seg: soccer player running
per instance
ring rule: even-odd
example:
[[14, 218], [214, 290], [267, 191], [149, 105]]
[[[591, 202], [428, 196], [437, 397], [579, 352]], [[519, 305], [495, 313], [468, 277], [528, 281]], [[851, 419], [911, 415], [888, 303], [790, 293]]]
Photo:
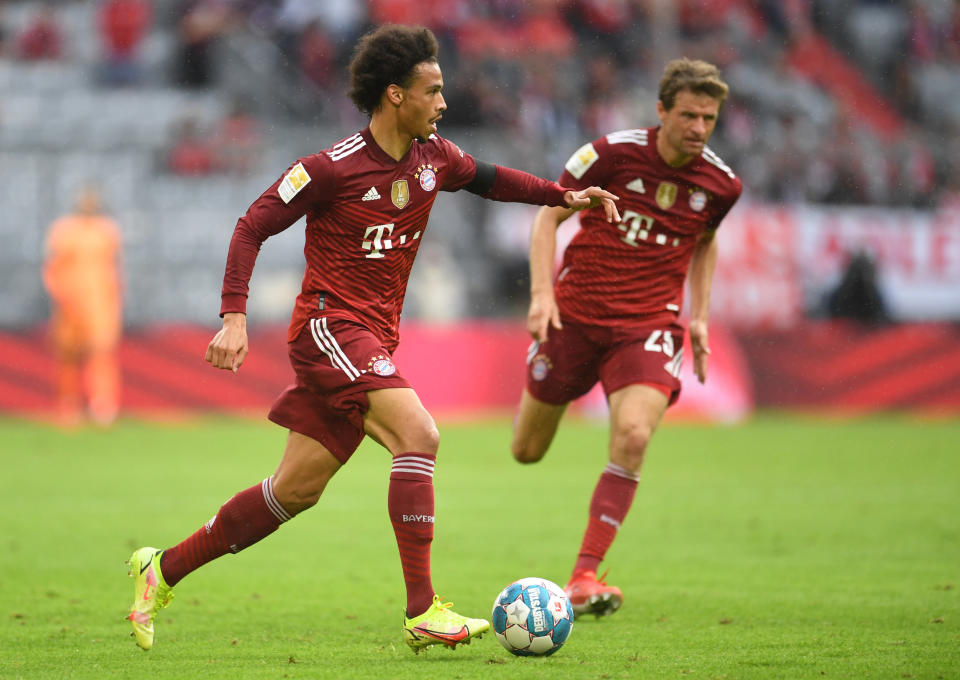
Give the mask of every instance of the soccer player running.
[[660, 84], [657, 108], [661, 126], [613, 132], [579, 148], [569, 160], [559, 181], [564, 186], [602, 185], [620, 195], [621, 222], [609, 224], [597, 210], [583, 211], [580, 228], [565, 251], [559, 274], [553, 279], [557, 227], [575, 212], [563, 206], [542, 207], [534, 220], [530, 245], [531, 299], [527, 322], [534, 341], [528, 354], [526, 384], [513, 430], [512, 453], [520, 463], [537, 463], [547, 452], [567, 405], [601, 381], [608, 401], [610, 416], [609, 459], [592, 494], [587, 528], [566, 590], [576, 613], [610, 614], [622, 605], [622, 592], [596, 573], [633, 501], [645, 450], [665, 411], [679, 396], [684, 329], [679, 322], [685, 277], [690, 279], [690, 336], [695, 372], [701, 383], [706, 379], [709, 350], [707, 324], [711, 282], [717, 257], [716, 228], [741, 194], [741, 181], [707, 145], [728, 90], [716, 67], [703, 61], [680, 59], [668, 63]]
[[386, 506], [397, 540], [406, 591], [406, 610], [402, 628], [406, 643], [416, 652], [429, 645], [466, 643], [489, 629], [488, 621], [460, 616], [436, 595], [431, 581], [430, 548], [434, 533], [434, 467], [438, 449], [438, 427], [391, 358], [398, 343], [398, 324], [408, 278], [437, 192], [464, 189], [490, 199], [560, 206], [573, 210], [600, 206], [610, 221], [620, 220], [612, 194], [594, 187], [574, 191], [519, 171], [478, 161], [435, 133], [445, 108], [436, 39], [428, 29], [391, 25], [378, 28], [360, 39], [350, 66], [352, 100], [370, 119], [369, 126], [322, 152], [300, 158], [253, 203], [237, 223], [229, 249], [222, 292], [223, 326], [208, 345], [205, 359], [214, 367], [237, 372], [248, 352], [245, 311], [249, 280], [262, 243], [306, 215], [305, 252], [306, 270], [289, 329], [288, 349], [296, 380], [275, 401], [268, 417], [290, 431], [281, 461], [272, 475], [229, 499], [209, 521], [180, 543], [163, 551], [148, 546], [135, 551], [129, 561], [136, 596], [129, 616], [136, 641], [144, 650], [153, 647], [155, 614], [170, 602], [173, 587], [187, 575], [216, 557], [246, 549], [316, 503], [330, 480], [349, 459], [367, 433], [393, 455]]

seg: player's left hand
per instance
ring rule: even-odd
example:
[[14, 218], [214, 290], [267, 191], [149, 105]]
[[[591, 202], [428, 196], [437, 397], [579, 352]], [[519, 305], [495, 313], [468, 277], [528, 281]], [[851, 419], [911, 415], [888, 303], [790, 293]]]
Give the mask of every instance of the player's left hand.
[[711, 353], [708, 344], [708, 333], [706, 321], [695, 321], [691, 320], [688, 328], [694, 359], [694, 371], [700, 383], [705, 383], [707, 375], [707, 369], [708, 357]]
[[615, 203], [620, 197], [598, 187], [592, 186], [582, 190], [565, 192], [564, 197], [567, 207], [577, 211], [602, 205], [608, 223], [618, 223], [621, 219]]
[[527, 322], [528, 331], [535, 340], [540, 343], [546, 342], [548, 338], [548, 331], [551, 327], [558, 330], [562, 329], [559, 311], [552, 290], [545, 293], [531, 295], [531, 301], [528, 313]]

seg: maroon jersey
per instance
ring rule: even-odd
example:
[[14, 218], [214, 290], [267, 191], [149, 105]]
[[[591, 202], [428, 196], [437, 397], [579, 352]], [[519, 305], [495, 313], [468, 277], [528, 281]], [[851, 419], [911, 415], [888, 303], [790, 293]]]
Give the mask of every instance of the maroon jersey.
[[715, 229], [741, 194], [741, 182], [714, 152], [706, 146], [701, 155], [680, 168], [669, 167], [656, 150], [657, 127], [613, 132], [578, 149], [569, 160], [558, 183], [579, 188], [596, 184], [619, 196], [618, 208], [623, 220], [617, 224], [607, 222], [602, 211], [595, 208], [581, 212], [581, 227], [567, 247], [555, 285], [555, 294], [562, 318], [603, 326], [647, 325], [674, 322], [682, 306], [685, 278], [698, 236], [707, 229]]
[[[414, 142], [406, 155], [397, 162], [377, 145], [368, 128], [320, 153], [300, 158], [285, 174], [255, 201], [238, 222], [229, 251], [223, 287], [221, 313], [245, 311], [249, 281], [260, 246], [267, 237], [285, 229], [306, 214], [305, 254], [306, 269], [287, 338], [292, 343], [311, 317], [322, 316], [353, 320], [373, 331], [392, 353], [398, 342], [398, 325], [409, 275], [438, 190], [456, 191], [471, 182], [477, 173], [477, 162], [453, 143], [434, 135], [424, 142]], [[496, 181], [486, 197], [563, 205], [563, 189], [554, 183], [499, 167]]]

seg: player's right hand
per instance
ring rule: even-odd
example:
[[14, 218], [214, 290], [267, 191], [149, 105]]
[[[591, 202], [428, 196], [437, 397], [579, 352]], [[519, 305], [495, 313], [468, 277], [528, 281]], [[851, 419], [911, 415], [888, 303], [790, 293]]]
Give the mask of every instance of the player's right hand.
[[575, 211], [602, 206], [607, 221], [615, 224], [621, 222], [621, 217], [615, 203], [620, 197], [598, 187], [592, 186], [579, 191], [566, 191], [564, 197], [567, 207]]
[[562, 328], [558, 307], [552, 293], [548, 294], [532, 295], [527, 320], [528, 331], [537, 342], [545, 342], [548, 338], [548, 328], [552, 327], [558, 330]]
[[215, 368], [226, 370], [231, 370], [236, 373], [248, 354], [248, 343], [245, 314], [237, 313], [228, 313], [224, 315], [223, 326], [217, 333], [208, 345], [204, 359]]

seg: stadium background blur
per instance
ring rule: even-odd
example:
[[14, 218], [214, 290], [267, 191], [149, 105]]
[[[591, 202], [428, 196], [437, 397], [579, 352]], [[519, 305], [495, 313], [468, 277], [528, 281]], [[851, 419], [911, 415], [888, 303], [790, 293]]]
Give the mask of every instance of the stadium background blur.
[[[86, 184], [96, 183], [123, 231], [125, 283], [124, 410], [185, 407], [262, 409], [289, 378], [282, 337], [302, 272], [302, 232], [297, 226], [267, 242], [257, 263], [249, 309], [255, 349], [241, 382], [227, 383], [199, 360], [216, 320], [224, 261], [233, 226], [250, 202], [297, 157], [318, 151], [366, 124], [346, 96], [346, 67], [355, 39], [374, 23], [426, 23], [439, 36], [448, 107], [439, 132], [477, 157], [554, 178], [579, 144], [610, 131], [654, 124], [658, 79], [665, 61], [683, 54], [719, 64], [732, 89], [710, 146], [744, 179], [745, 197], [722, 226], [713, 309], [714, 372], [704, 391], [685, 379], [687, 413], [730, 420], [760, 406], [865, 410], [900, 407], [960, 413], [960, 81], [960, 3], [944, 0], [419, 0], [93, 0], [7, 1], [0, 5], [0, 168], [4, 199], [0, 235], [0, 412], [42, 412], [53, 404], [54, 379], [42, 331], [49, 309], [40, 276], [45, 231]], [[399, 361], [432, 411], [510, 407], [519, 392], [525, 335], [527, 236], [534, 209], [451, 194], [438, 201], [408, 292]], [[859, 273], [869, 286], [873, 268], [882, 305], [842, 304], [832, 292]], [[603, 408], [595, 394], [583, 408]]]

